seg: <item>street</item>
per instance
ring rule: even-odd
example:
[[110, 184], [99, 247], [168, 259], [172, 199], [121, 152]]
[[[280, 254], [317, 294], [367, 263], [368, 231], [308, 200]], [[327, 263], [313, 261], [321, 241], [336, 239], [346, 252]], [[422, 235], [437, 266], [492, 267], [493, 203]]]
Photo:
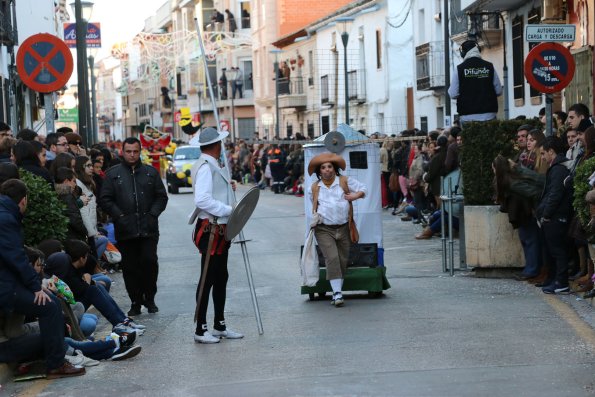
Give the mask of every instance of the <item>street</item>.
[[[420, 228], [383, 211], [383, 217], [386, 274], [392, 286], [380, 299], [373, 299], [364, 294], [346, 292], [345, 307], [335, 309], [328, 300], [309, 301], [307, 295], [300, 295], [299, 251], [304, 239], [303, 198], [263, 191], [258, 206], [244, 231], [264, 327], [264, 335], [258, 334], [240, 248], [235, 244], [230, 251], [226, 320], [229, 327], [246, 334], [243, 340], [225, 340], [213, 345], [200, 345], [193, 342], [194, 297], [199, 275], [199, 255], [191, 240], [191, 227], [186, 221], [193, 205], [189, 188], [171, 196], [167, 209], [160, 219], [161, 237], [159, 247], [160, 269], [157, 303], [160, 313], [148, 315], [145, 310], [135, 319], [148, 328], [139, 341], [144, 350], [135, 358], [118, 362], [103, 362], [82, 377], [50, 381], [44, 380], [4, 385], [6, 394], [56, 396], [441, 396], [595, 396], [595, 333], [588, 323], [593, 310], [586, 301], [575, 302], [575, 295], [564, 298], [546, 296], [533, 286], [509, 279], [474, 278], [472, 273], [458, 273], [453, 278], [441, 271], [440, 238], [417, 242], [412, 237]], [[121, 274], [116, 273], [112, 293], [125, 311], [130, 309]], [[102, 317], [100, 324], [103, 336], [108, 331], [107, 322]], [[571, 301], [586, 322], [568, 305]], [[238, 197], [247, 189], [240, 185]]]

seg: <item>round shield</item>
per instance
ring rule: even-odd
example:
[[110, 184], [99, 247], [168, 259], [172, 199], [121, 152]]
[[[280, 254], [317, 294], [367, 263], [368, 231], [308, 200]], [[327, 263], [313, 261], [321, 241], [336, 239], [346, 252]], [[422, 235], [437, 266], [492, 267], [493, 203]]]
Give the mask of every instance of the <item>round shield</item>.
[[245, 225], [252, 214], [257, 205], [260, 193], [260, 189], [255, 186], [248, 191], [237, 203], [229, 217], [225, 232], [225, 240], [230, 241], [238, 235]]
[[336, 154], [340, 153], [344, 150], [345, 146], [345, 140], [344, 136], [340, 133], [336, 131], [332, 131], [327, 133], [324, 141], [325, 148], [331, 152]]

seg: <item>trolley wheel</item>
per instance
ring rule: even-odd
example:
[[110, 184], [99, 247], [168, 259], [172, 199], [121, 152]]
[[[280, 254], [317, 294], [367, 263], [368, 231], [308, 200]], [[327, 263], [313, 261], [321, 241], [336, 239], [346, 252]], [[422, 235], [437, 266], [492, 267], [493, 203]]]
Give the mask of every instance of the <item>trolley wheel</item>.
[[313, 293], [309, 293], [308, 296], [309, 296], [309, 300], [311, 301], [315, 300], [315, 294]]
[[381, 291], [368, 291], [368, 294], [371, 298], [376, 299], [380, 298], [383, 294], [383, 292]]

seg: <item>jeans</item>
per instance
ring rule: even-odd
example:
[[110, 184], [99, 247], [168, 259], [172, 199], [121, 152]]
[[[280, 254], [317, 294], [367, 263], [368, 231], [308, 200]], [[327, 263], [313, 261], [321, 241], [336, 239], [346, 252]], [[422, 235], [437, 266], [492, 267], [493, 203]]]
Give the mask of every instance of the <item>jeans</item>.
[[[7, 351], [1, 353], [12, 354], [16, 357], [22, 357], [22, 355], [29, 355], [40, 350], [40, 346], [42, 347], [46, 361], [46, 366], [48, 370], [54, 369], [60, 367], [64, 362], [65, 347], [64, 344], [64, 320], [61, 307], [57, 297], [52, 294], [48, 294], [52, 300], [44, 305], [38, 305], [34, 303], [34, 293], [20, 285], [15, 286], [14, 303], [14, 312], [20, 314], [33, 318], [38, 317], [40, 329], [40, 334], [27, 335], [12, 339], [8, 343]], [[30, 343], [32, 346], [25, 346]]]
[[[441, 211], [439, 210], [433, 213], [430, 217], [428, 221], [431, 230], [433, 234], [440, 233], [442, 228], [441, 225]], [[453, 224], [453, 229], [459, 230], [459, 222], [458, 218], [453, 216], [452, 218]], [[448, 234], [448, 215], [445, 211], [445, 229]]]
[[95, 360], [102, 360], [111, 358], [114, 352], [116, 347], [116, 343], [112, 340], [106, 341], [107, 340], [89, 341], [77, 341], [70, 338], [66, 336], [65, 341], [67, 345], [77, 350], [80, 350], [83, 354], [85, 356]]
[[520, 226], [518, 230], [519, 232], [519, 238], [522, 245], [525, 261], [525, 266], [522, 272], [524, 276], [532, 277], [536, 276], [540, 273], [542, 261], [542, 247], [539, 234], [540, 232], [535, 218], [531, 217], [530, 221]]
[[566, 238], [568, 230], [568, 223], [555, 220], [542, 223], [541, 229], [543, 237], [546, 259], [549, 268], [548, 277], [551, 282], [556, 281], [562, 286], [568, 286], [568, 264], [566, 242]]
[[81, 320], [80, 319], [79, 325], [85, 337], [89, 337], [95, 330], [97, 326], [98, 321], [98, 317], [94, 314], [90, 313], [84, 313]]
[[93, 281], [97, 282], [100, 281], [105, 284], [103, 285], [108, 292], [109, 292], [111, 287], [112, 281], [107, 275], [100, 273], [96, 273], [91, 276]]
[[101, 258], [106, 249], [107, 244], [109, 241], [107, 237], [102, 235], [97, 235], [94, 237], [97, 256], [98, 259], [102, 259]]
[[411, 205], [408, 205], [405, 209], [405, 211], [409, 217], [413, 218], [414, 219], [418, 219], [419, 215], [419, 211], [418, 210], [415, 206]]
[[92, 305], [96, 307], [99, 312], [114, 326], [125, 321], [127, 317], [121, 310], [116, 303], [102, 285], [90, 285], [80, 300], [87, 310]]

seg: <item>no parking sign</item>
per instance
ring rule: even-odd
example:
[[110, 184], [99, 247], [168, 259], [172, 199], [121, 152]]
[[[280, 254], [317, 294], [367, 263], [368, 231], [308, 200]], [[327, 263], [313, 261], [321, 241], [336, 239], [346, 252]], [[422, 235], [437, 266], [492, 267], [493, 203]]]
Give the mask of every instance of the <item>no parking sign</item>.
[[32, 36], [26, 39], [19, 47], [17, 54], [17, 71], [23, 83], [33, 90], [42, 93], [50, 93], [58, 90], [64, 87], [68, 81], [73, 71], [73, 59], [70, 50], [64, 42], [56, 36], [45, 33], [41, 33]]
[[534, 47], [529, 53], [524, 64], [524, 70], [525, 76], [530, 85], [537, 90], [543, 93], [549, 94], [560, 91], [571, 83], [575, 70], [575, 63], [571, 53], [562, 45], [555, 43], [543, 43]]

